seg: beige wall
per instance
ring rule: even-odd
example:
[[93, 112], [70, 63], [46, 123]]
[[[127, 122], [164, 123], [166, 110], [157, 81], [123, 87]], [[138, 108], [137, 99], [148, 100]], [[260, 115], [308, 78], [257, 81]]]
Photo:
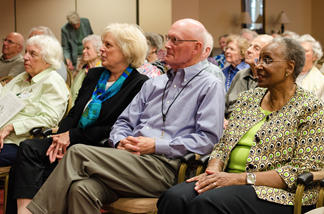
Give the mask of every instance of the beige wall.
[[[67, 21], [66, 16], [67, 12], [74, 10], [77, 6], [77, 10], [81, 17], [85, 17], [89, 19], [93, 30], [95, 34], [101, 35], [102, 29], [110, 23], [116, 22], [125, 23], [132, 23], [136, 24], [136, 0], [78, 0], [76, 5], [74, 0], [48, 0], [44, 1], [36, 0], [16, 0], [17, 32], [21, 33], [26, 40], [28, 37], [29, 30], [33, 27], [41, 25], [49, 27], [60, 41], [61, 34], [60, 29]], [[162, 34], [166, 34], [171, 25], [171, 0], [140, 0], [140, 24], [145, 31], [150, 31]], [[8, 33], [15, 30], [14, 13], [14, 0], [0, 0], [0, 38], [5, 38]]]
[[[237, 22], [241, 9], [241, 0], [140, 0], [140, 24], [144, 31], [150, 31], [162, 34], [166, 34], [172, 23], [177, 20], [183, 18], [193, 18], [202, 22], [213, 36], [215, 40], [214, 47], [219, 47], [217, 40], [220, 35], [227, 33], [239, 33], [241, 27]], [[273, 30], [280, 29], [280, 25], [275, 23], [280, 12], [284, 11], [290, 19], [291, 23], [285, 25], [286, 29], [301, 34], [308, 33], [312, 35], [324, 45], [324, 28], [322, 28], [322, 11], [324, 7], [324, 0], [266, 0], [266, 32], [269, 33]], [[26, 39], [29, 31], [33, 26], [42, 25], [50, 27], [60, 41], [60, 29], [66, 22], [65, 16], [68, 11], [75, 9], [75, 0], [48, 0], [44, 1], [36, 0], [16, 0], [17, 4], [17, 31], [21, 32]], [[81, 16], [89, 18], [95, 34], [100, 35], [102, 28], [111, 22], [121, 22], [136, 23], [136, 0], [77, 0], [77, 9]], [[0, 0], [0, 38], [4, 38], [8, 33], [14, 31], [14, 0]]]
[[[214, 47], [218, 48], [219, 46], [217, 39], [221, 35], [227, 33], [239, 33], [241, 26], [237, 21], [238, 18], [241, 12], [241, 0], [192, 0], [188, 1], [184, 0], [172, 0], [172, 22], [173, 22], [181, 18], [185, 18], [187, 17], [196, 19], [203, 23], [209, 32], [211, 33], [215, 40]], [[282, 26], [276, 23], [279, 14], [282, 10], [286, 13], [291, 22], [291, 23], [285, 25], [285, 29], [293, 31], [299, 34], [311, 34], [318, 40], [323, 42], [320, 43], [324, 44], [324, 28], [321, 27], [322, 23], [322, 11], [324, 7], [324, 0], [266, 0], [265, 10], [266, 18], [266, 33], [271, 33], [271, 30], [279, 30]]]
[[74, 9], [74, 0], [49, 0], [45, 1], [33, 0], [16, 0], [17, 14], [17, 32], [21, 33], [24, 37], [26, 41], [27, 40], [29, 32], [32, 27], [39, 26], [46, 26], [50, 28], [58, 39], [60, 40], [60, 29], [62, 25], [66, 22], [65, 14], [69, 11]]
[[12, 0], [0, 0], [0, 39], [4, 38], [11, 32], [15, 31], [14, 14], [14, 1]]
[[194, 19], [199, 20], [199, 5], [200, 1], [198, 0], [172, 0], [172, 23], [180, 19], [186, 18], [190, 18]]
[[238, 18], [241, 12], [241, 0], [232, 0], [220, 1], [208, 0], [200, 1], [199, 8], [199, 20], [203, 23], [207, 30], [211, 33], [214, 38], [214, 47], [219, 47], [218, 39], [221, 35], [233, 33], [239, 33], [241, 29], [241, 24], [238, 23]]
[[140, 0], [139, 3], [139, 23], [141, 27], [144, 31], [148, 31], [157, 33], [162, 35], [166, 35], [171, 26], [172, 23], [171, 16], [172, 0]]
[[276, 21], [281, 11], [285, 12], [291, 23], [289, 24], [285, 24], [285, 30], [295, 31], [298, 34], [306, 34], [306, 33], [310, 34], [312, 26], [311, 21], [312, 0], [266, 0], [266, 33], [271, 33], [271, 30], [277, 30], [281, 29], [281, 25], [276, 23]]
[[311, 17], [312, 29], [311, 34], [314, 38], [320, 42], [323, 47], [322, 48], [324, 47], [324, 32], [323, 19], [324, 5], [324, 1], [322, 0], [312, 0], [312, 8]]
[[88, 18], [92, 27], [94, 34], [101, 35], [102, 29], [110, 23], [129, 23], [136, 24], [136, 0], [90, 0], [92, 1], [86, 0], [77, 0], [77, 10], [80, 16]]

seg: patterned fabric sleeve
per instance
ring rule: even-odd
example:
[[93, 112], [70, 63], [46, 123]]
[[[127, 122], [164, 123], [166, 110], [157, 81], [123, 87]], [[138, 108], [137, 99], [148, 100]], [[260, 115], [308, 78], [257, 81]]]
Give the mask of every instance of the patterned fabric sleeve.
[[[304, 116], [298, 117], [293, 121], [294, 124], [298, 124], [298, 129], [291, 130], [291, 132], [297, 132], [294, 139], [295, 143], [294, 147], [289, 147], [287, 151], [292, 150], [294, 155], [291, 160], [286, 160], [289, 162], [282, 166], [278, 165], [276, 169], [275, 169], [288, 186], [287, 191], [291, 191], [297, 188], [296, 183], [297, 176], [304, 172], [312, 171], [316, 171], [323, 170], [323, 162], [321, 162], [321, 155], [323, 151], [324, 129], [320, 128], [323, 126], [323, 111], [321, 107], [315, 102], [305, 102], [302, 110], [298, 113]], [[289, 135], [288, 129], [284, 135]]]

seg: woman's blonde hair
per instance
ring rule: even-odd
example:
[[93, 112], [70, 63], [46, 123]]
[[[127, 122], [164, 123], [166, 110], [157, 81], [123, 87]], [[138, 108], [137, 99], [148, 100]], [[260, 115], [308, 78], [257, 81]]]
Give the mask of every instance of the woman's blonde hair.
[[125, 24], [117, 23], [113, 23], [104, 28], [102, 32], [101, 39], [103, 40], [106, 35], [110, 33], [114, 36], [117, 44], [122, 51], [126, 61], [132, 68], [137, 68], [144, 64], [147, 50], [147, 43], [146, 38], [142, 29], [138, 25], [123, 23]]
[[227, 45], [231, 42], [232, 42], [236, 43], [240, 50], [240, 53], [243, 58], [245, 58], [247, 50], [249, 47], [249, 41], [245, 38], [242, 37], [238, 35], [230, 34], [227, 38], [226, 45]]

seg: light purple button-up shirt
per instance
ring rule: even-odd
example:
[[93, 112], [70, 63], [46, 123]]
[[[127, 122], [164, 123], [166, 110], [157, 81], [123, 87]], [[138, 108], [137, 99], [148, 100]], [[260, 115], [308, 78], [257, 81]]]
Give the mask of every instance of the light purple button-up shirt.
[[128, 136], [132, 136], [136, 137], [141, 136], [155, 138], [155, 154], [163, 155], [168, 158], [178, 158], [189, 152], [194, 152], [203, 155], [211, 152], [214, 144], [220, 140], [223, 129], [225, 95], [222, 82], [209, 73], [204, 70], [189, 83], [175, 101], [166, 116], [164, 138], [161, 139], [163, 123], [163, 119], [161, 111], [163, 90], [168, 80], [169, 82], [166, 88], [163, 106], [163, 112], [166, 113], [167, 109], [178, 94], [188, 81], [196, 75], [202, 69], [201, 62], [192, 66], [177, 71], [175, 76], [175, 71], [171, 69], [164, 75], [152, 78], [144, 83], [141, 90], [119, 117], [114, 125], [110, 134], [110, 142], [111, 146], [115, 146], [118, 142]]

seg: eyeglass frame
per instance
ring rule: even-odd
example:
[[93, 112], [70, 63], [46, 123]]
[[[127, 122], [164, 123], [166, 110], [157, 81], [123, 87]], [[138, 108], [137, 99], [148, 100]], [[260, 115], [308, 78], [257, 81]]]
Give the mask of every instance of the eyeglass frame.
[[[264, 58], [267, 60], [260, 60], [261, 58], [257, 59], [255, 59], [255, 65], [258, 65], [263, 64], [267, 65], [271, 64], [273, 62], [283, 62], [292, 61], [290, 60], [274, 60], [270, 58]], [[270, 59], [270, 63], [269, 62]], [[268, 62], [265, 62], [266, 61]]]
[[23, 46], [22, 45], [14, 42], [10, 40], [8, 40], [4, 38], [2, 40], [3, 43], [7, 41], [9, 44], [10, 45], [15, 44], [19, 46]]
[[181, 40], [175, 37], [171, 37], [175, 39], [175, 41], [173, 42], [170, 36], [166, 35], [165, 36], [165, 41], [168, 42], [170, 40], [172, 44], [176, 45], [180, 42], [200, 42], [197, 40]]

